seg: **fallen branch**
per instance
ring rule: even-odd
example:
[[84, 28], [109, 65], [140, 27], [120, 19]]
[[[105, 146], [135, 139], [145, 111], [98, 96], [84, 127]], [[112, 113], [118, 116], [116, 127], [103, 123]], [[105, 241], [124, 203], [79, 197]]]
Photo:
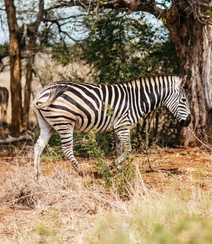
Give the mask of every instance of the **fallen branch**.
[[6, 144], [19, 141], [26, 140], [32, 140], [32, 137], [28, 135], [22, 135], [24, 136], [15, 137], [9, 136], [5, 139], [0, 139], [0, 144]]

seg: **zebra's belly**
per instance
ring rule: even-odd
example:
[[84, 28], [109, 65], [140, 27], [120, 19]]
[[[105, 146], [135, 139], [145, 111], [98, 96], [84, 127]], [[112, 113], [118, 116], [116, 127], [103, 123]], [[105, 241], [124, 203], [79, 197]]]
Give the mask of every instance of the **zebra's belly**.
[[101, 133], [105, 132], [109, 130], [113, 127], [114, 122], [109, 116], [103, 119], [98, 121], [99, 120], [84, 118], [85, 119], [76, 120], [74, 128], [74, 130], [79, 131], [83, 133], [88, 133], [92, 130], [96, 132], [97, 133]]

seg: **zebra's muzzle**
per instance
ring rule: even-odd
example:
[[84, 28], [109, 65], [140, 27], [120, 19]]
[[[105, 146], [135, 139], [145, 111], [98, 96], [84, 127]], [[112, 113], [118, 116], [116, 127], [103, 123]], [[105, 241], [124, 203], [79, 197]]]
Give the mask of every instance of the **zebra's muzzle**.
[[179, 124], [184, 127], [186, 127], [190, 124], [191, 120], [191, 115], [189, 114], [186, 119], [187, 120], [183, 120], [179, 121]]

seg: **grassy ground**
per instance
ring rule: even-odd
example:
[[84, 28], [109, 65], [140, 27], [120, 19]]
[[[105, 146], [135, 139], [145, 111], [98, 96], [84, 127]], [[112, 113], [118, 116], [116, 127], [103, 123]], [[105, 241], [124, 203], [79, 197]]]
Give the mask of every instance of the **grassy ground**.
[[[156, 149], [149, 154], [135, 154], [129, 170], [133, 169], [134, 175], [130, 178], [125, 174], [114, 173], [109, 176], [109, 183], [105, 182], [108, 178], [100, 177], [95, 167], [96, 160], [79, 159], [85, 171], [86, 175], [83, 179], [75, 173], [67, 160], [61, 158], [56, 162], [50, 158], [43, 158], [41, 165], [42, 175], [38, 181], [34, 181], [32, 157], [32, 147], [29, 146], [23, 150], [1, 150], [0, 155], [1, 159], [0, 164], [0, 243], [6, 244], [19, 243], [29, 244], [38, 243], [57, 243], [120, 244], [132, 244], [136, 243], [153, 244], [187, 243], [192, 244], [212, 243], [212, 198], [211, 194], [212, 180], [212, 158], [210, 154], [198, 148], [188, 149]], [[155, 171], [150, 170], [151, 166]]]

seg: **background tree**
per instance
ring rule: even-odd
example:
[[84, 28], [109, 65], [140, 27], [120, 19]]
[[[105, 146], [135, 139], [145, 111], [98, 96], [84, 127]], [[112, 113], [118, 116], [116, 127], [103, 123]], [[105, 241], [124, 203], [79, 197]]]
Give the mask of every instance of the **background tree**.
[[13, 133], [13, 135], [19, 135], [20, 131], [21, 131], [23, 122], [22, 117], [22, 112], [21, 79], [21, 47], [20, 49], [21, 41], [21, 32], [17, 22], [16, 13], [16, 9], [13, 0], [5, 0], [5, 4], [8, 24], [10, 36], [9, 47], [10, 69], [10, 73], [11, 81], [10, 85], [11, 95], [12, 113], [11, 130]]
[[[34, 63], [34, 58], [36, 51], [36, 43], [38, 35], [38, 30], [42, 22], [45, 13], [44, 8], [44, 0], [34, 1], [27, 3], [19, 2], [12, 0], [5, 0], [5, 10], [7, 18], [9, 35], [9, 48], [0, 54], [1, 60], [9, 54], [10, 64], [10, 70], [11, 78], [10, 84], [11, 96], [11, 107], [12, 116], [10, 129], [13, 136], [17, 136], [24, 130], [29, 128], [29, 118], [28, 116], [30, 107], [31, 85], [33, 72], [36, 75], [33, 65]], [[27, 60], [26, 65], [26, 81], [24, 89], [24, 99], [22, 98], [21, 75], [22, 77], [22, 66], [23, 66], [21, 61], [24, 56]], [[18, 11], [16, 5], [20, 4]], [[26, 19], [28, 23], [25, 23]], [[4, 11], [3, 7], [1, 10]]]

